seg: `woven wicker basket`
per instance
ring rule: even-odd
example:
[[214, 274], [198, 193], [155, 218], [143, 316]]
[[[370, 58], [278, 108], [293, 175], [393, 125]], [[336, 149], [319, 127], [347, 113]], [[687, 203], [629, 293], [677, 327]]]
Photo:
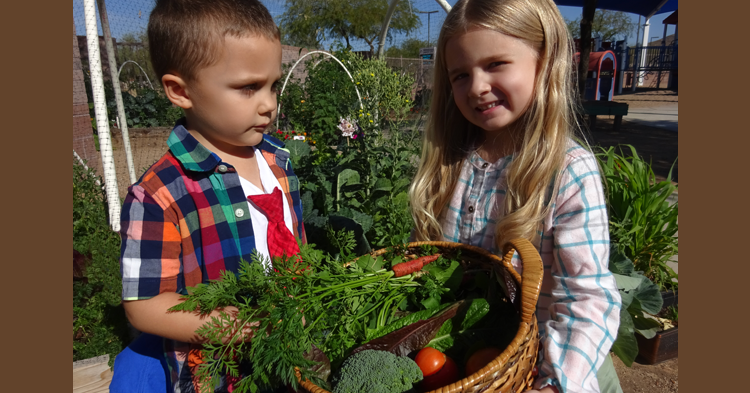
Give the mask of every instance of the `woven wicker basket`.
[[[480, 248], [457, 243], [445, 242], [418, 242], [406, 244], [410, 248], [425, 245], [431, 245], [443, 249], [460, 249], [463, 256], [475, 255], [479, 262], [489, 264], [511, 277], [520, 287], [520, 323], [516, 336], [500, 355], [479, 371], [457, 382], [429, 393], [486, 392], [521, 392], [530, 389], [533, 381], [532, 371], [536, 362], [539, 343], [537, 322], [535, 311], [543, 274], [543, 268], [541, 257], [531, 243], [523, 239], [515, 239], [506, 246], [503, 259]], [[331, 393], [308, 380], [301, 381], [301, 387], [311, 393]], [[510, 264], [514, 250], [518, 252], [523, 264], [523, 275], [519, 275]], [[373, 257], [383, 254], [388, 250], [382, 249], [372, 253]]]

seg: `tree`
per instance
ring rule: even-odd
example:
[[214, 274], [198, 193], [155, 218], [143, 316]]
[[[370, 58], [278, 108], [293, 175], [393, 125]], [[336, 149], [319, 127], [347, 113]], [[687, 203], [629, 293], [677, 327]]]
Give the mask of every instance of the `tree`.
[[[282, 34], [283, 43], [290, 45], [311, 48], [320, 48], [322, 42], [331, 39], [344, 41], [347, 49], [352, 49], [351, 40], [360, 39], [366, 42], [370, 48], [370, 52], [374, 54], [375, 48], [388, 7], [388, 1], [346, 0], [286, 0], [286, 11], [280, 17], [279, 24]], [[409, 34], [421, 26], [420, 20], [412, 10], [411, 0], [400, 0], [397, 5], [389, 26], [388, 35], [389, 40], [394, 32]]]
[[[621, 37], [630, 35], [637, 24], [632, 22], [627, 13], [619, 11], [615, 11], [596, 9], [592, 23], [591, 30], [594, 35], [600, 35], [603, 41], [614, 41], [618, 36]], [[567, 27], [572, 37], [577, 38], [581, 37], [580, 31], [581, 17], [579, 17], [574, 20], [566, 20]]]
[[385, 57], [394, 57], [415, 58], [419, 58], [419, 49], [434, 46], [434, 43], [430, 43], [426, 41], [420, 40], [416, 38], [410, 38], [402, 42], [400, 46], [392, 46], [388, 48], [385, 52]]
[[[161, 82], [152, 67], [148, 50], [148, 36], [145, 30], [136, 33], [130, 32], [123, 35], [119, 41], [116, 50], [117, 66], [121, 68], [120, 81], [125, 83], [128, 88], [134, 86], [145, 87], [149, 86], [144, 77], [144, 72], [155, 89], [160, 90], [161, 86]], [[143, 70], [133, 64], [122, 65], [129, 60], [136, 62]]]
[[580, 42], [581, 48], [577, 75], [578, 91], [581, 98], [584, 97], [585, 93], [586, 80], [591, 49], [591, 39], [592, 23], [595, 15], [597, 0], [585, 0], [582, 8], [582, 17], [580, 23], [580, 33], [581, 38]]

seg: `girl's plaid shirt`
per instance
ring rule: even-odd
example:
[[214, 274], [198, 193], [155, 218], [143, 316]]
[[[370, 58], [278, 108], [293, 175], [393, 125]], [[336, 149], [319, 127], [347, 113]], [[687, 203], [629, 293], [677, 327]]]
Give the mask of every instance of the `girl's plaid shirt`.
[[[169, 149], [162, 158], [149, 168], [135, 184], [130, 187], [123, 206], [121, 220], [121, 270], [123, 287], [122, 300], [148, 299], [164, 292], [186, 293], [187, 287], [219, 279], [222, 271], [238, 272], [240, 260], [250, 261], [256, 244], [246, 198], [235, 169], [202, 145], [178, 122], [167, 140]], [[279, 140], [266, 135], [257, 147], [281, 185], [283, 193], [293, 212], [292, 218], [295, 237], [306, 240], [302, 217], [299, 182], [292, 169], [288, 152]], [[187, 355], [195, 346], [165, 339], [165, 350], [175, 391], [185, 391], [192, 382], [191, 367], [187, 367]]]
[[[595, 157], [580, 146], [571, 142], [556, 189], [549, 189], [549, 195], [554, 195], [549, 212], [541, 225], [535, 245], [543, 260], [544, 276], [536, 314], [539, 322], [541, 341], [540, 349], [541, 361], [540, 374], [534, 386], [538, 389], [552, 383], [565, 392], [600, 392], [596, 375], [618, 334], [621, 299], [613, 276], [608, 269], [609, 247], [608, 217], [601, 179]], [[503, 216], [507, 168], [512, 160], [512, 155], [493, 163], [485, 162], [475, 151], [464, 161], [458, 183], [441, 221], [444, 240], [482, 247], [499, 255], [494, 238], [496, 224]], [[513, 259], [514, 266], [519, 273], [523, 270], [517, 255]]]

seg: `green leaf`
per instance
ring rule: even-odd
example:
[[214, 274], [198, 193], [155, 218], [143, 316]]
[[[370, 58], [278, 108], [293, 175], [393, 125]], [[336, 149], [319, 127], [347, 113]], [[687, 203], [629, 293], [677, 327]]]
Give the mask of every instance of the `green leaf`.
[[458, 261], [452, 260], [449, 266], [444, 268], [434, 262], [425, 266], [422, 270], [430, 272], [437, 280], [441, 285], [454, 291], [456, 290], [460, 284], [463, 277], [463, 269]]
[[634, 335], [635, 330], [633, 321], [627, 310], [621, 308], [620, 325], [618, 329], [618, 336], [612, 347], [612, 350], [623, 362], [627, 367], [631, 367], [639, 351], [637, 341]]
[[638, 288], [641, 284], [645, 277], [637, 275], [631, 276], [627, 276], [620, 274], [612, 274], [615, 278], [617, 287], [619, 290], [626, 291], [630, 291]]
[[661, 327], [659, 322], [651, 318], [646, 317], [642, 313], [639, 315], [634, 315], [632, 318], [634, 325], [635, 332], [640, 334], [648, 339], [653, 338]]
[[366, 272], [377, 271], [381, 269], [383, 264], [382, 257], [373, 258], [370, 254], [366, 254], [357, 259], [356, 264]]
[[413, 351], [424, 347], [434, 336], [446, 320], [456, 315], [456, 311], [461, 304], [461, 302], [453, 304], [436, 315], [426, 320], [422, 320], [412, 323], [379, 338], [373, 340], [353, 350], [352, 354], [368, 349], [383, 350], [388, 351], [400, 356], [406, 356]]
[[378, 178], [374, 186], [373, 191], [373, 192], [382, 191], [391, 191], [393, 188], [391, 181], [385, 178]]
[[643, 279], [641, 283], [634, 293], [635, 298], [634, 303], [638, 302], [640, 305], [640, 309], [646, 312], [654, 315], [659, 313], [663, 305], [663, 299], [658, 287], [654, 283], [647, 279]]
[[609, 268], [612, 273], [624, 275], [628, 275], [633, 272], [634, 268], [632, 261], [620, 251], [615, 243], [612, 243], [610, 250]]
[[420, 302], [425, 308], [426, 309], [433, 309], [439, 306], [440, 302], [439, 298], [434, 297], [431, 297], [424, 299]]

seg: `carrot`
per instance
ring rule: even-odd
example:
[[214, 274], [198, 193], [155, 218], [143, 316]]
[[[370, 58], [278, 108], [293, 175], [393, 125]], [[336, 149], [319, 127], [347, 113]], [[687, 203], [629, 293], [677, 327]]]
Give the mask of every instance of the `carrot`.
[[440, 257], [440, 254], [437, 254], [429, 256], [424, 256], [413, 260], [400, 263], [397, 264], [392, 267], [393, 272], [395, 273], [394, 277], [399, 277], [416, 272], [422, 269], [425, 265], [435, 261]]

